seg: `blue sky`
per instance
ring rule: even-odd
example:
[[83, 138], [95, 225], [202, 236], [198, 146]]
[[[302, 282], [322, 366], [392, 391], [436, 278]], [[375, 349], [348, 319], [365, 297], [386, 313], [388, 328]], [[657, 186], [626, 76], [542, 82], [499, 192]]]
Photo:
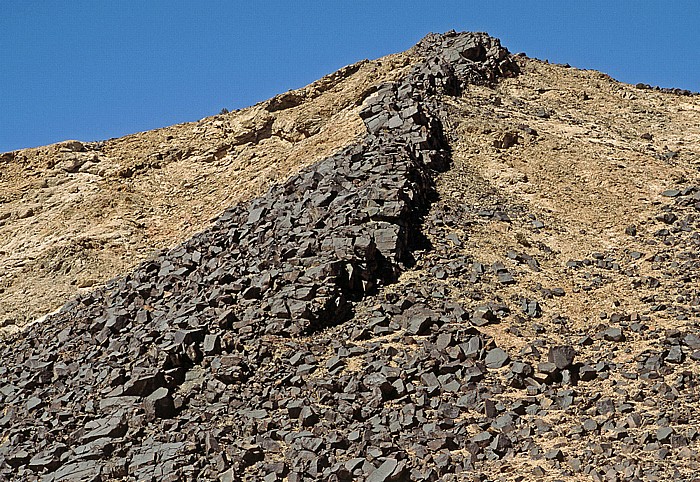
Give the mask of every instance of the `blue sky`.
[[0, 9], [0, 152], [51, 143], [66, 139], [98, 140], [193, 120], [218, 113], [223, 107], [233, 109], [248, 106], [284, 91], [304, 85], [343, 66], [364, 58], [374, 58], [409, 48], [430, 31], [441, 32], [452, 29], [486, 31], [499, 38], [512, 51], [577, 67], [601, 70], [622, 81], [700, 90], [700, 6], [694, 1], [496, 1], [480, 2], [458, 1], [268, 1], [54, 0], [1, 0]]

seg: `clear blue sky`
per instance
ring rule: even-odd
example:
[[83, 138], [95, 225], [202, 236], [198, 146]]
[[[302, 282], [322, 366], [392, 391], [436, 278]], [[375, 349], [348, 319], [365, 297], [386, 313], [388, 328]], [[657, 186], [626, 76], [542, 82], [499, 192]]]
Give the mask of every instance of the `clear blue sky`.
[[442, 32], [450, 29], [486, 31], [497, 37], [513, 52], [524, 52], [533, 57], [603, 71], [622, 81], [700, 90], [700, 5], [695, 1], [467, 1], [353, 0], [339, 1], [295, 1], [63, 0], [0, 0], [0, 152], [51, 143], [66, 139], [99, 140], [197, 119], [218, 113], [223, 108], [242, 108], [292, 88], [298, 88], [345, 65], [364, 58], [374, 58], [409, 48], [428, 32]]

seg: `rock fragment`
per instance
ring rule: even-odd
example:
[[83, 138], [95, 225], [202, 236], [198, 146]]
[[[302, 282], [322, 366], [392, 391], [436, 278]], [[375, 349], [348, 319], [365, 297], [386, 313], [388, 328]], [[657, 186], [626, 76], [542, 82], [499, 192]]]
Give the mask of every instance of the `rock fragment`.
[[554, 363], [557, 369], [562, 370], [568, 368], [573, 364], [576, 353], [575, 349], [570, 345], [565, 345], [561, 346], [557, 346], [553, 347], [549, 350], [548, 357], [549, 362]]

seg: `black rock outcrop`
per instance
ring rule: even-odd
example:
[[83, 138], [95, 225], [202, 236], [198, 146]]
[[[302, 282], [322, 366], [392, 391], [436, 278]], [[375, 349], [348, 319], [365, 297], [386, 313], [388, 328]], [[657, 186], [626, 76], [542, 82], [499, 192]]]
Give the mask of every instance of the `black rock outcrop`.
[[[518, 73], [517, 65], [498, 41], [483, 34], [451, 34], [427, 36], [416, 48], [423, 57], [400, 82], [382, 85], [364, 101], [361, 116], [369, 132], [360, 142], [306, 169], [253, 202], [226, 210], [207, 231], [137, 267], [134, 271], [66, 304], [60, 312], [0, 347], [1, 405], [0, 477], [10, 480], [283, 480], [427, 480], [468, 467], [470, 459], [454, 460], [439, 450], [461, 444], [469, 450], [504, 454], [512, 442], [504, 435], [483, 435], [466, 441], [466, 434], [451, 430], [451, 421], [461, 405], [483, 404], [474, 385], [489, 368], [501, 368], [509, 357], [475, 328], [461, 325], [467, 314], [454, 311], [437, 312], [425, 304], [390, 303], [358, 323], [354, 312], [358, 302], [373, 296], [413, 263], [413, 251], [425, 244], [419, 227], [434, 195], [434, 176], [449, 166], [450, 152], [442, 130], [445, 113], [441, 96], [458, 95], [467, 84], [492, 82]], [[370, 372], [353, 372], [347, 365], [351, 356], [370, 353], [372, 348], [314, 335], [352, 319], [354, 338], [405, 330], [407, 335], [423, 336], [444, 325], [432, 348], [396, 368], [378, 352]], [[566, 364], [555, 357], [556, 368], [567, 368], [571, 357], [565, 354]], [[530, 372], [522, 366], [516, 377], [526, 377]], [[321, 365], [322, 350], [333, 352]], [[436, 454], [426, 462], [424, 451]]]

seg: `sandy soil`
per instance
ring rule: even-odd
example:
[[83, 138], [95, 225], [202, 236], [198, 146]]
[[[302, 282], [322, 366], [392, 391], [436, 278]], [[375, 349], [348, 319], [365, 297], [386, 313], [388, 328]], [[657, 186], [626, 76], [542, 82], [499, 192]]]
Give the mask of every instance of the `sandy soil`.
[[[523, 285], [536, 294], [539, 287], [564, 289], [568, 295], [543, 301], [546, 310], [569, 318], [573, 329], [587, 329], [600, 323], [601, 310], [649, 315], [649, 307], [640, 300], [652, 290], [632, 287], [628, 276], [609, 270], [600, 288], [588, 289], [589, 280], [581, 279], [565, 264], [570, 260], [590, 259], [597, 252], [635, 271], [639, 278], [654, 275], [649, 258], [667, 248], [651, 241], [654, 232], [666, 226], [657, 219], [661, 204], [669, 202], [660, 193], [673, 186], [700, 185], [700, 98], [671, 95], [622, 84], [599, 72], [578, 70], [527, 59], [520, 59], [524, 75], [504, 81], [495, 90], [475, 87], [452, 104], [461, 114], [453, 122], [455, 168], [442, 178], [439, 188], [445, 202], [478, 203], [485, 184], [495, 194], [486, 200], [499, 199], [504, 205], [520, 207], [545, 225], [540, 229], [533, 229], [532, 223], [477, 223], [469, 234], [463, 252], [484, 263], [502, 262], [510, 250], [535, 256], [543, 269], [538, 273], [526, 268], [519, 270], [521, 281], [513, 287], [503, 287], [502, 298], [523, 298]], [[504, 150], [493, 146], [507, 132], [518, 136], [518, 143]], [[654, 321], [670, 329], [677, 320], [654, 317]], [[624, 231], [631, 225], [637, 226], [637, 236], [631, 236]], [[629, 256], [635, 251], [645, 255], [637, 261]], [[477, 178], [483, 185], [468, 191]], [[509, 346], [507, 340], [497, 340], [498, 346]]]
[[125, 271], [157, 250], [172, 246], [201, 230], [227, 206], [250, 199], [304, 167], [337, 151], [363, 134], [363, 124], [357, 113], [363, 98], [378, 84], [401, 76], [410, 61], [410, 54], [398, 54], [374, 61], [363, 61], [344, 68], [296, 91], [291, 91], [247, 109], [97, 143], [69, 141], [50, 146], [0, 154], [0, 327], [11, 331], [61, 306], [73, 294], [101, 283]]

